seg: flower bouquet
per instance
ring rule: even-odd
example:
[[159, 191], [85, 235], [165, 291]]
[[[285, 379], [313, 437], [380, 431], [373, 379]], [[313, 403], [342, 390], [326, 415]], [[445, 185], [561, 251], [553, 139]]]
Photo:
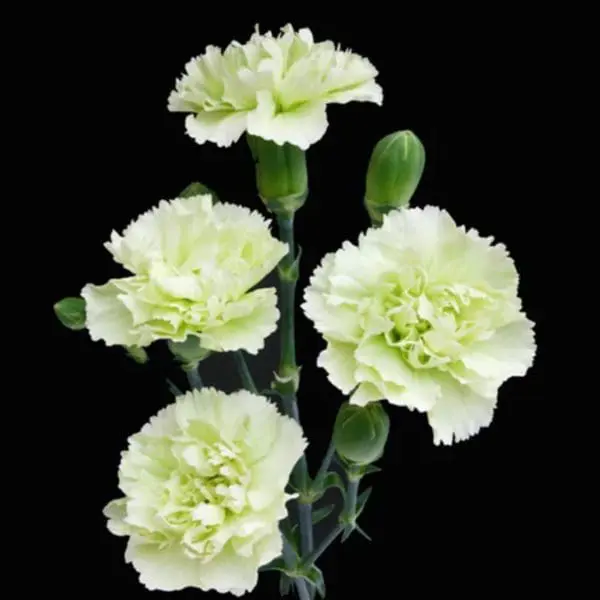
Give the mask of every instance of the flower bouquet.
[[[294, 30], [289, 24], [277, 36], [255, 32], [247, 43], [232, 42], [224, 51], [212, 46], [187, 64], [168, 100], [169, 111], [186, 113], [185, 129], [193, 141], [227, 147], [245, 137], [256, 169], [256, 187], [266, 215], [225, 201], [201, 183], [191, 183], [173, 199], [164, 200], [137, 218], [121, 233], [113, 232], [105, 246], [124, 272], [106, 283], [85, 285], [78, 297], [64, 298], [53, 307], [64, 326], [87, 331], [92, 340], [123, 348], [138, 362], [148, 361], [145, 347], [164, 342], [189, 381], [189, 391], [170, 384], [174, 399], [129, 439], [118, 469], [120, 496], [104, 508], [110, 533], [128, 538], [125, 556], [147, 589], [169, 591], [193, 588], [242, 595], [256, 588], [261, 572], [279, 572], [281, 596], [293, 592], [303, 600], [326, 596], [325, 577], [318, 560], [331, 544], [365, 533], [359, 523], [371, 490], [362, 486], [363, 477], [375, 473], [389, 434], [388, 410], [403, 407], [426, 414], [434, 444], [452, 444], [467, 439], [492, 423], [499, 387], [510, 377], [526, 375], [535, 355], [533, 324], [524, 314], [518, 292], [518, 272], [505, 247], [460, 226], [441, 207], [409, 207], [425, 166], [425, 148], [411, 131], [392, 132], [373, 148], [366, 175], [364, 202], [372, 227], [325, 256], [301, 294], [301, 308], [325, 341], [317, 362], [333, 385], [347, 396], [332, 427], [331, 443], [319, 466], [308, 465], [304, 453], [311, 436], [300, 425], [297, 395], [302, 381], [296, 359], [294, 314], [300, 257], [294, 238], [294, 217], [308, 199], [307, 149], [326, 134], [328, 103], [383, 102], [375, 67], [366, 59], [329, 42], [315, 42], [309, 29]], [[203, 360], [220, 353], [233, 353], [244, 388], [229, 394], [202, 384]], [[246, 362], [246, 354], [257, 355], [277, 329], [280, 337], [281, 356], [269, 390], [258, 389]], [[336, 522], [322, 539], [315, 539], [313, 526], [331, 514]], [[339, 506], [322, 506], [323, 495], [333, 487], [339, 494]], [[264, 286], [265, 277], [276, 269], [279, 289]], [[276, 221], [277, 237], [270, 227]]]

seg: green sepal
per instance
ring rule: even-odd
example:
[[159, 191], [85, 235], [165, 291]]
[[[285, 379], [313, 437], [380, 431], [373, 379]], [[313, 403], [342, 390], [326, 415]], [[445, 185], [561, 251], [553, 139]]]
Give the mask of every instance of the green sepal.
[[283, 557], [278, 557], [269, 563], [260, 567], [258, 572], [265, 572], [276, 571], [284, 573], [289, 573], [289, 569], [287, 568], [285, 563]]
[[336, 472], [331, 471], [327, 473], [323, 480], [320, 490], [315, 490], [316, 493], [320, 493], [322, 496], [326, 490], [334, 487], [339, 489], [343, 497], [345, 498], [346, 490], [342, 477]]
[[286, 257], [283, 258], [278, 267], [278, 273], [280, 280], [292, 283], [297, 281], [299, 276], [300, 261], [302, 254], [302, 248], [298, 246], [297, 254], [293, 262], [289, 265], [283, 266]]
[[326, 589], [324, 577], [323, 572], [314, 564], [310, 566], [310, 570], [306, 573], [302, 572], [300, 576], [308, 582], [314, 587], [321, 598], [324, 599], [326, 595]]
[[183, 342], [175, 342], [171, 340], [167, 342], [169, 349], [176, 359], [177, 361], [181, 363], [184, 369], [188, 368], [189, 369], [196, 368], [198, 363], [208, 357], [212, 352], [201, 347], [199, 338], [195, 336], [188, 336]]
[[145, 364], [149, 359], [148, 355], [145, 349], [141, 347], [135, 346], [129, 346], [124, 348], [129, 357], [133, 359], [136, 363], [141, 364]]
[[312, 516], [312, 520], [313, 524], [316, 524], [327, 518], [334, 510], [334, 505], [329, 505], [313, 511]]
[[292, 584], [292, 580], [286, 573], [281, 573], [280, 577], [279, 588], [281, 597], [287, 596], [291, 592]]

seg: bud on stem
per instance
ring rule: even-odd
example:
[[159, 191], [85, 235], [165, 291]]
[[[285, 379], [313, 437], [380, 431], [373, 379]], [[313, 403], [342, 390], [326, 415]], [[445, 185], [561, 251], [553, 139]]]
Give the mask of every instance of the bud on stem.
[[382, 456], [389, 432], [389, 418], [380, 402], [374, 402], [363, 407], [347, 403], [343, 404], [338, 413], [334, 427], [333, 440], [337, 453], [351, 464], [362, 466], [373, 463]]
[[256, 165], [256, 181], [259, 194], [269, 211], [275, 214], [291, 215], [303, 205], [307, 197], [308, 191], [308, 179], [305, 152], [296, 146], [287, 143], [282, 145], [254, 136], [248, 135], [247, 139]]
[[391, 134], [381, 139], [374, 148], [368, 168], [366, 183], [365, 206], [374, 225], [380, 225], [386, 212], [408, 205], [420, 181], [425, 166], [425, 150], [422, 144], [415, 134], [410, 131], [399, 131]]

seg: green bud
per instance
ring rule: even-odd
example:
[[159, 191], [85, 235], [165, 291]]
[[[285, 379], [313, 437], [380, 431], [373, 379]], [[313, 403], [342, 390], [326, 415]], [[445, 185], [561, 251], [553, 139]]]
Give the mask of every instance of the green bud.
[[382, 456], [389, 432], [389, 418], [380, 402], [374, 402], [362, 407], [347, 403], [343, 404], [338, 413], [334, 427], [333, 440], [337, 453], [349, 462], [358, 465], [367, 465], [377, 460]]
[[374, 148], [367, 171], [365, 204], [373, 224], [378, 226], [383, 221], [383, 217], [387, 212], [408, 205], [420, 181], [425, 165], [425, 150], [423, 145], [414, 133], [410, 131], [399, 131], [391, 134], [381, 139]]
[[247, 139], [256, 165], [256, 182], [259, 195], [266, 206], [272, 213], [291, 215], [303, 205], [308, 194], [308, 179], [305, 152], [296, 146], [287, 143], [283, 145], [254, 136], [248, 135]]
[[195, 336], [189, 336], [182, 342], [174, 342], [171, 340], [168, 341], [168, 347], [177, 360], [185, 366], [189, 366], [191, 368], [196, 366], [198, 362], [206, 358], [211, 352], [211, 351], [201, 347], [199, 338]]
[[85, 306], [85, 299], [73, 297], [68, 297], [61, 300], [54, 305], [54, 311], [57, 317], [64, 326], [72, 330], [84, 330], [86, 317]]

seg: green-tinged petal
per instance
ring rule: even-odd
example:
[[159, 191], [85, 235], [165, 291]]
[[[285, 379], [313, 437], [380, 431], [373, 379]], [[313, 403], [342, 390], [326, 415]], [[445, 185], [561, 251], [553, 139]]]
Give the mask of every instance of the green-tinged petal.
[[330, 92], [327, 97], [327, 102], [332, 103], [345, 104], [354, 101], [363, 101], [372, 102], [376, 104], [381, 105], [383, 101], [383, 92], [381, 86], [373, 80], [370, 80], [351, 88]]
[[317, 141], [323, 136], [327, 128], [326, 104], [320, 101], [303, 104], [292, 110], [284, 112], [278, 112], [275, 102], [270, 92], [262, 91], [257, 94], [258, 105], [256, 109], [247, 115], [248, 133], [276, 143], [282, 145], [286, 143], [292, 144], [304, 150]]
[[141, 583], [151, 590], [174, 591], [189, 587], [240, 595], [255, 588], [260, 568], [281, 554], [280, 521], [288, 516], [287, 502], [293, 497], [285, 492], [293, 468], [307, 445], [298, 422], [281, 414], [275, 405], [263, 397], [243, 390], [229, 394], [207, 387], [183, 394], [151, 419], [140, 432], [130, 437], [119, 467], [119, 486], [125, 497], [108, 504], [104, 511], [110, 532], [130, 536], [125, 558], [139, 573]]
[[139, 574], [139, 581], [149, 590], [176, 591], [191, 587], [199, 588], [205, 590], [209, 590], [202, 578], [202, 566], [199, 562], [188, 557], [180, 546], [172, 545], [162, 548], [156, 544], [146, 544], [132, 537], [128, 543], [125, 558], [127, 562], [131, 563]]
[[428, 420], [433, 432], [435, 445], [443, 444], [447, 445], [465, 440], [479, 432], [483, 428], [489, 426], [492, 420], [496, 404], [496, 397], [484, 397], [474, 392], [468, 387], [458, 383], [450, 377], [440, 377], [441, 394], [434, 406], [428, 413]]
[[277, 431], [277, 435], [273, 441], [268, 453], [264, 455], [260, 464], [255, 471], [255, 479], [251, 489], [258, 491], [265, 486], [269, 487], [273, 484], [286, 486], [285, 474], [291, 471], [299, 459], [307, 445], [307, 441], [303, 438], [299, 438], [294, 434], [297, 425], [293, 419], [279, 420]]
[[140, 345], [140, 336], [135, 332], [132, 315], [120, 298], [120, 291], [112, 282], [99, 286], [88, 284], [83, 288], [81, 294], [86, 302], [86, 326], [93, 341], [103, 340], [108, 346], [117, 345], [129, 346]]
[[248, 118], [246, 112], [214, 111], [212, 112], [203, 112], [193, 115], [188, 115], [185, 122], [187, 132], [197, 143], [202, 144], [208, 141], [212, 142], [221, 147], [227, 147], [239, 140], [247, 127], [247, 122]]
[[202, 565], [199, 570], [202, 583], [201, 590], [215, 590], [220, 593], [229, 593], [238, 597], [254, 589], [258, 581], [258, 561], [253, 557], [247, 558], [236, 553], [232, 547], [226, 547], [226, 549], [210, 561]]
[[511, 377], [524, 375], [532, 365], [536, 350], [533, 328], [533, 323], [527, 319], [522, 319], [498, 329], [490, 339], [472, 344], [463, 358], [464, 365], [485, 378], [497, 379], [502, 382]]
[[317, 365], [325, 369], [332, 384], [340, 389], [343, 393], [348, 394], [355, 388], [357, 384], [355, 374], [357, 365], [354, 355], [355, 348], [350, 344], [331, 342], [326, 349], [318, 356]]
[[317, 292], [306, 290], [304, 298], [305, 300], [302, 306], [305, 313], [313, 322], [316, 329], [325, 336], [330, 339], [340, 342], [359, 342], [361, 335], [361, 329], [357, 317], [356, 309], [352, 306], [342, 306], [331, 303], [327, 297]]
[[353, 404], [364, 406], [368, 403], [381, 400], [386, 399], [386, 396], [374, 383], [364, 382], [359, 384], [356, 390], [352, 395], [350, 401]]
[[405, 362], [402, 356], [397, 350], [387, 344], [384, 336], [376, 336], [366, 340], [357, 348], [355, 356], [357, 361], [375, 370], [382, 381], [400, 386], [406, 390], [406, 394], [400, 394], [398, 398], [394, 398], [395, 403], [407, 406], [421, 411], [425, 411], [432, 407], [439, 392], [439, 387], [436, 382], [413, 371]]
[[219, 350], [244, 348], [248, 344], [248, 351], [257, 352], [264, 343], [264, 338], [274, 330], [278, 315], [274, 290], [248, 291], [262, 281], [288, 251], [288, 246], [273, 237], [270, 231], [270, 222], [259, 213], [240, 206], [224, 203], [213, 204], [211, 195], [199, 195], [164, 201], [132, 222], [121, 234], [114, 232], [106, 246], [116, 260], [133, 272], [133, 276], [114, 279], [104, 286], [86, 286], [84, 291], [90, 302], [87, 324], [93, 339], [103, 339], [108, 344], [144, 347], [161, 338], [180, 343], [190, 336], [206, 340], [207, 349]]
[[378, 72], [367, 59], [349, 51], [343, 51], [331, 42], [314, 43], [311, 31], [305, 28], [297, 31], [286, 25], [278, 36], [256, 33], [244, 44], [233, 42], [224, 50], [209, 46], [204, 54], [189, 61], [168, 98], [168, 109], [173, 112], [187, 112], [186, 127], [189, 135], [199, 143], [212, 142], [225, 147], [237, 140], [244, 131], [279, 144], [289, 143], [304, 149], [321, 138], [327, 127], [326, 104], [362, 101], [382, 104], [382, 90], [375, 80]]
[[231, 303], [228, 307], [230, 318], [226, 316], [223, 324], [216, 324], [205, 329], [200, 336], [202, 346], [208, 350], [221, 351], [230, 351], [242, 349], [251, 354], [257, 354], [264, 346], [265, 338], [275, 331], [279, 316], [279, 312], [276, 306], [276, 292], [274, 288], [266, 288], [249, 293], [244, 298], [237, 302]]
[[[304, 312], [329, 345], [317, 363], [327, 371], [330, 381], [344, 393], [352, 393], [350, 404], [363, 405], [385, 399], [392, 404], [427, 412], [437, 440], [447, 443], [464, 439], [490, 422], [499, 387], [509, 378], [524, 375], [532, 365], [536, 350], [532, 323], [521, 310], [516, 266], [504, 246], [456, 224], [447, 211], [427, 205], [423, 208], [404, 208], [386, 213], [380, 227], [372, 227], [359, 236], [358, 243], [344, 242], [339, 250], [326, 256], [314, 272], [304, 293]], [[345, 357], [353, 356], [353, 363], [341, 359], [335, 349], [338, 344], [343, 345]]]
[[132, 530], [124, 521], [127, 515], [126, 505], [127, 501], [126, 497], [109, 502], [106, 506], [103, 511], [104, 516], [108, 518], [107, 527], [112, 534], [118, 536], [122, 536], [129, 535]]

